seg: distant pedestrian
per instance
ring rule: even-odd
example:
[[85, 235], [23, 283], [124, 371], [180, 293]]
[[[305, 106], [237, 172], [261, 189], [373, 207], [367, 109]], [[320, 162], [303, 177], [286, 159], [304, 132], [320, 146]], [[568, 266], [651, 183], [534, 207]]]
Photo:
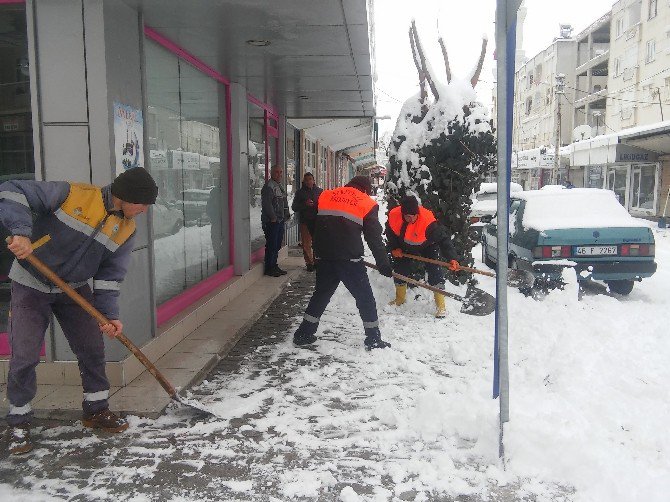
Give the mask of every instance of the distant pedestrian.
[[308, 172], [304, 175], [301, 188], [295, 194], [292, 205], [292, 210], [299, 215], [301, 244], [306, 265], [307, 271], [311, 272], [315, 270], [312, 246], [312, 242], [316, 220], [318, 199], [323, 190], [316, 185], [314, 177], [312, 173]]
[[378, 205], [369, 195], [371, 188], [370, 178], [366, 176], [356, 176], [344, 187], [323, 191], [319, 197], [314, 239], [314, 251], [316, 259], [316, 286], [301, 323], [294, 335], [293, 341], [297, 346], [309, 345], [317, 340], [316, 333], [320, 318], [341, 281], [355, 299], [363, 324], [365, 335], [364, 344], [367, 349], [390, 347], [381, 337], [375, 300], [362, 259], [364, 252], [362, 233], [374, 257], [380, 273], [387, 277], [392, 277], [392, 271], [382, 239], [382, 228], [378, 219]]
[[262, 210], [261, 211], [261, 221], [266, 240], [265, 257], [265, 275], [276, 277], [288, 273], [280, 268], [277, 263], [278, 258], [278, 254], [282, 244], [284, 235], [284, 224], [290, 217], [287, 197], [281, 182], [283, 171], [282, 167], [276, 165], [271, 168], [271, 176], [264, 185], [261, 191]]
[[[36, 394], [36, 367], [39, 362], [40, 350], [52, 313], [58, 321], [78, 361], [84, 392], [82, 425], [111, 432], [120, 432], [128, 428], [127, 421], [111, 412], [108, 406], [110, 384], [106, 376], [104, 348], [101, 332], [113, 338], [124, 329], [119, 317], [118, 296], [133, 250], [135, 231], [134, 217], [147, 211], [148, 206], [155, 203], [158, 191], [155, 182], [145, 169], [138, 167], [123, 172], [109, 185], [100, 188], [92, 185], [59, 181], [52, 182], [15, 180], [0, 184], [0, 219], [13, 238], [8, 248], [17, 258], [11, 268], [10, 340], [12, 352], [7, 380], [9, 448], [11, 454], [25, 453], [33, 448], [29, 433], [32, 414], [31, 402]], [[99, 326], [94, 319], [64, 293], [22, 260], [32, 253], [42, 261], [110, 320], [109, 324]], [[88, 285], [92, 279], [93, 291]]]
[[[451, 237], [444, 226], [439, 223], [432, 212], [419, 204], [414, 196], [409, 195], [402, 198], [400, 205], [389, 211], [386, 229], [387, 246], [393, 257], [393, 268], [395, 272], [407, 276], [411, 275], [411, 265], [413, 261], [409, 258], [403, 258], [403, 253], [413, 254], [432, 259], [439, 259], [441, 250], [444, 259], [449, 261], [451, 270], [458, 270], [457, 254], [451, 242]], [[426, 263], [425, 268], [428, 275], [428, 284], [444, 289], [444, 275], [442, 266]], [[399, 306], [406, 302], [407, 284], [401, 280], [395, 279], [396, 298], [390, 304]], [[434, 292], [434, 298], [436, 306], [436, 318], [445, 317], [446, 313], [444, 295]]]

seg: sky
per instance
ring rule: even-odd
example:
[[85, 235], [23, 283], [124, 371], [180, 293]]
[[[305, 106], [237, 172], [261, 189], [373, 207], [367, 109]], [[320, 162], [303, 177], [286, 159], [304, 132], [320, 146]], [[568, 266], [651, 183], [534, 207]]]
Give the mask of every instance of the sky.
[[[375, 0], [374, 5], [375, 28], [377, 116], [391, 116], [391, 120], [379, 120], [380, 135], [393, 130], [399, 112], [403, 102], [418, 91], [418, 76], [412, 60], [408, 32], [411, 20], [415, 18], [426, 56], [433, 68], [437, 78], [447, 82], [438, 39], [440, 35], [445, 39], [452, 74], [461, 78], [467, 78], [477, 62], [483, 34], [488, 36], [487, 53], [483, 70], [476, 88], [480, 102], [490, 105], [493, 91], [495, 0]], [[523, 29], [523, 47], [529, 59], [548, 46], [559, 33], [559, 23], [570, 24], [574, 27], [573, 34], [577, 34], [611, 9], [615, 0], [526, 0], [527, 14]]]

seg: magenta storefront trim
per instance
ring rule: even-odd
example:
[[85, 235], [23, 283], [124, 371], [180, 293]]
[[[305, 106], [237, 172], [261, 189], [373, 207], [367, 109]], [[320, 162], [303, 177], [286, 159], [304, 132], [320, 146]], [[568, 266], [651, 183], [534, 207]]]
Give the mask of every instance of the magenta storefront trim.
[[202, 298], [219, 287], [234, 276], [234, 266], [230, 266], [201, 281], [177, 296], [158, 306], [157, 311], [157, 324], [160, 326], [200, 300]]

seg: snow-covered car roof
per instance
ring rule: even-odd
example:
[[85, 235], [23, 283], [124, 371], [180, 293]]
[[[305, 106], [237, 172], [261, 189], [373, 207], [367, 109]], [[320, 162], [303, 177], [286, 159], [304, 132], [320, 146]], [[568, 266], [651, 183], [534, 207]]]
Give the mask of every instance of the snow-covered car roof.
[[[485, 182], [487, 183], [481, 183], [480, 187], [476, 194], [491, 193], [497, 193], [497, 183], [491, 183]], [[511, 181], [510, 186], [510, 192], [518, 192], [523, 191], [523, 187], [519, 184]]]
[[613, 191], [603, 189], [587, 188], [575, 188], [562, 190], [536, 190], [513, 193], [512, 198], [526, 201], [522, 223], [524, 227], [540, 230], [575, 228], [610, 227], [646, 227], [644, 223], [632, 217], [618, 201]]

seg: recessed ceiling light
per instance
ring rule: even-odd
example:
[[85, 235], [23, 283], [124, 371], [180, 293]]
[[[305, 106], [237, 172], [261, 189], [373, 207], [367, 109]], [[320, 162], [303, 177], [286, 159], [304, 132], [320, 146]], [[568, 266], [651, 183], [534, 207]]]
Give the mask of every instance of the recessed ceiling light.
[[246, 41], [247, 44], [252, 46], [259, 47], [263, 47], [268, 46], [272, 43], [268, 40], [256, 39], [251, 39]]
[[304, 100], [308, 100], [309, 98], [310, 97], [306, 95], [303, 95], [299, 96], [299, 99]]

